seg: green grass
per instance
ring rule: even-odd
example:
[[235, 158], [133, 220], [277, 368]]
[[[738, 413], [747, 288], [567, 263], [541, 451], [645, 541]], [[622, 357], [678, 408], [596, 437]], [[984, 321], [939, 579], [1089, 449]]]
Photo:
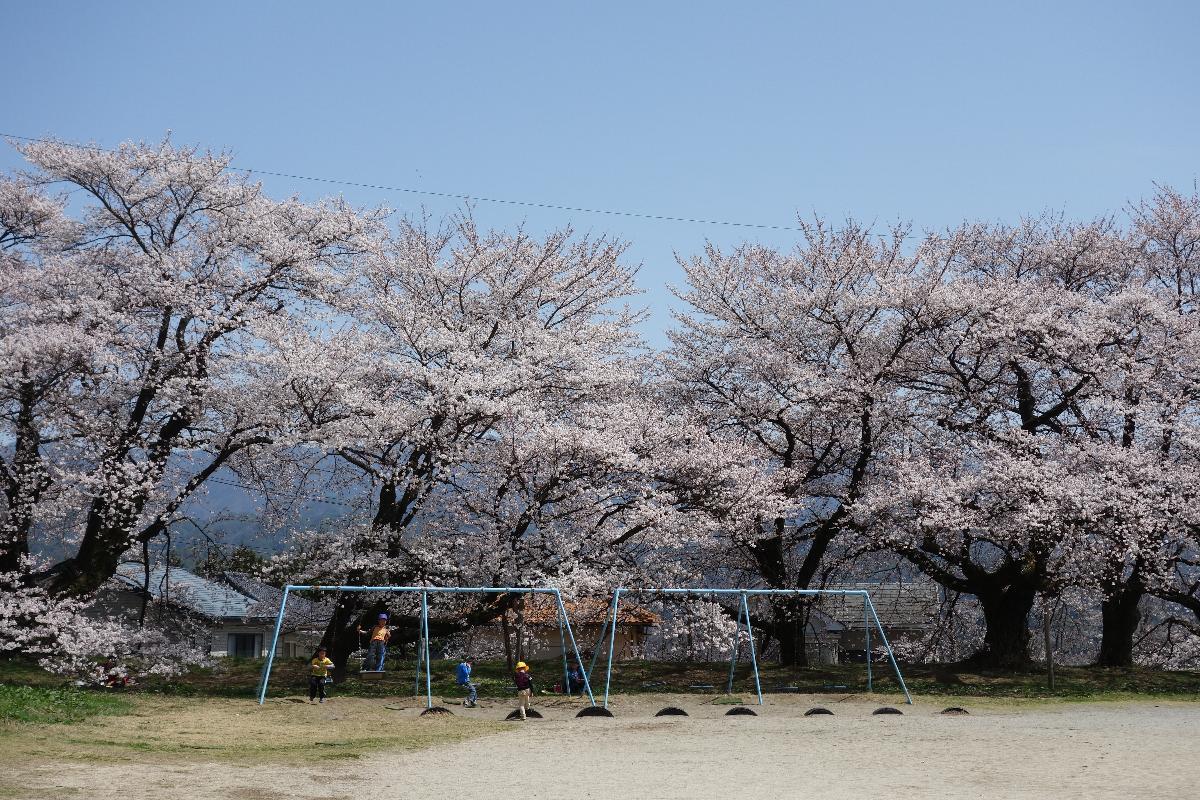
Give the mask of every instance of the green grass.
[[1049, 689], [1046, 673], [1039, 669], [1020, 671], [979, 670], [967, 665], [922, 665], [903, 668], [906, 682], [913, 694], [1009, 698], [1055, 698], [1071, 700], [1124, 699], [1135, 697], [1200, 700], [1200, 671], [1167, 671], [1143, 668], [1056, 667], [1055, 689]]
[[[1057, 667], [1055, 690], [1049, 690], [1043, 670], [989, 671], [962, 664], [956, 665], [901, 665], [909, 690], [916, 695], [1011, 698], [1114, 699], [1137, 697], [1200, 699], [1200, 671], [1162, 671], [1145, 668], [1109, 669], [1090, 667]], [[666, 693], [724, 693], [729, 670], [728, 663], [631, 661], [614, 664], [611, 691], [617, 694]], [[255, 697], [264, 662], [260, 659], [228, 658], [176, 678], [153, 678], [130, 691], [181, 697], [217, 697], [244, 698]], [[862, 664], [824, 665], [797, 669], [762, 662], [759, 675], [765, 693], [860, 693], [866, 691], [866, 667]], [[352, 671], [345, 680], [330, 688], [332, 696], [377, 697], [412, 696], [416, 685], [416, 661], [390, 658], [386, 674], [368, 679]], [[307, 693], [308, 659], [275, 659], [269, 694], [275, 697]], [[511, 677], [503, 661], [476, 662], [474, 674], [481, 697], [507, 697], [513, 693]], [[0, 663], [0, 673], [7, 683], [47, 689], [61, 689], [63, 680], [26, 663]], [[454, 660], [434, 660], [431, 689], [435, 698], [457, 699], [464, 693], [453, 681]], [[530, 661], [539, 690], [548, 689], [562, 680], [562, 660]], [[874, 691], [885, 694], [899, 691], [890, 665], [878, 664], [874, 666]], [[744, 661], [735, 669], [734, 693], [754, 692], [753, 673]], [[604, 664], [598, 663], [592, 678], [596, 694], [604, 690]], [[77, 695], [99, 698], [98, 703], [113, 699], [110, 693], [76, 691]], [[424, 694], [424, 676], [422, 672], [418, 693]]]
[[[1115, 699], [1133, 696], [1200, 699], [1200, 671], [1162, 671], [1145, 668], [1107, 669], [1088, 667], [1058, 667], [1055, 690], [1049, 690], [1044, 672], [1039, 670], [1017, 671], [982, 670], [966, 665], [901, 665], [910, 693], [925, 695], [1012, 698]], [[630, 661], [614, 664], [611, 691], [618, 694], [665, 693], [724, 693], [728, 676], [728, 663]], [[760, 663], [760, 679], [764, 692], [851, 693], [866, 692], [866, 666], [861, 664], [825, 665], [799, 669]], [[262, 671], [261, 660], [233, 660], [219, 665], [216, 669], [192, 674], [169, 692], [237, 696], [252, 694]], [[413, 695], [416, 662], [393, 660], [388, 663], [389, 673], [367, 680], [354, 673], [332, 689], [333, 694], [366, 697]], [[306, 660], [276, 660], [270, 690], [273, 696], [306, 692]], [[476, 662], [474, 673], [483, 697], [500, 697], [512, 694], [511, 680], [504, 662]], [[454, 661], [433, 661], [432, 690], [435, 697], [457, 698], [463, 693], [453, 682]], [[562, 661], [530, 662], [539, 690], [549, 688], [562, 679]], [[874, 664], [874, 691], [881, 693], [896, 693], [899, 687], [889, 664]], [[753, 673], [749, 664], [740, 663], [735, 671], [734, 692], [753, 692]], [[604, 665], [598, 664], [592, 677], [594, 692], [604, 691]], [[424, 675], [419, 686], [424, 691]], [[711, 689], [693, 688], [708, 685]]]
[[0, 684], [0, 722], [52, 724], [57, 723], [76, 723], [95, 716], [127, 713], [131, 706], [129, 699], [99, 692], [87, 691], [70, 688], [54, 688]]

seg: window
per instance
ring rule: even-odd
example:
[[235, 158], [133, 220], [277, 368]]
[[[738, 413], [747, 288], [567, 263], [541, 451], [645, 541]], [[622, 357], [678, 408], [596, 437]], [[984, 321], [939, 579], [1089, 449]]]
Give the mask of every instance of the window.
[[251, 633], [230, 633], [228, 637], [228, 654], [235, 657], [254, 658], [260, 656], [259, 635]]

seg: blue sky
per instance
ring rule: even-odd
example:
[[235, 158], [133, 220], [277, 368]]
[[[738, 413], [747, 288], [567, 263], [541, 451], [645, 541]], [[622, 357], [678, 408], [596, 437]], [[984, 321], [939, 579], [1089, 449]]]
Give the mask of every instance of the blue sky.
[[[0, 131], [27, 136], [52, 135], [109, 146], [129, 138], [159, 139], [170, 128], [176, 141], [232, 150], [238, 165], [274, 171], [515, 200], [786, 226], [799, 214], [938, 228], [966, 218], [1006, 220], [1048, 209], [1086, 218], [1147, 194], [1155, 181], [1190, 187], [1200, 174], [1199, 4], [1187, 2], [832, 3], [557, 3], [75, 2], [5, 3], [0, 67], [6, 77]], [[653, 315], [646, 334], [657, 344], [667, 323], [665, 283], [680, 280], [673, 253], [696, 253], [709, 238], [725, 246], [749, 239], [788, 247], [794, 233], [481, 204], [475, 214], [490, 226], [526, 223], [536, 231], [563, 224], [629, 239]], [[270, 192], [315, 198], [339, 191], [355, 203], [442, 215], [461, 206], [457, 201], [264, 177]], [[0, 170], [18, 165], [11, 149], [0, 146]]]

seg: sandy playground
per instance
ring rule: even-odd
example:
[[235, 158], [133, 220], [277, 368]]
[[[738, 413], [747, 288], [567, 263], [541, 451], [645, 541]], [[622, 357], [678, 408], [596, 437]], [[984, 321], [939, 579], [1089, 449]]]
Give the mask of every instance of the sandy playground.
[[[1200, 725], [1200, 703], [1138, 701], [1083, 703], [920, 699], [901, 716], [873, 716], [872, 709], [896, 699], [849, 696], [775, 696], [753, 717], [727, 717], [723, 698], [671, 695], [614, 698], [615, 719], [573, 717], [579, 706], [558, 698], [538, 704], [546, 719], [503, 723], [507, 705], [491, 703], [478, 709], [455, 708], [454, 718], [418, 718], [421, 706], [411, 698], [386, 701], [345, 698], [314, 706], [284, 697], [261, 708], [236, 700], [176, 701], [141, 707], [136, 715], [94, 720], [72, 727], [47, 726], [36, 740], [14, 748], [10, 737], [0, 764], [0, 797], [119, 799], [220, 798], [234, 800], [473, 798], [528, 800], [543, 798], [807, 798], [830, 800], [876, 798], [1186, 798], [1196, 796], [1200, 771], [1195, 745]], [[686, 708], [689, 717], [653, 717], [665, 704]], [[936, 713], [949, 704], [967, 706], [970, 716], [944, 716]], [[803, 716], [814, 704], [831, 708], [833, 716]]]

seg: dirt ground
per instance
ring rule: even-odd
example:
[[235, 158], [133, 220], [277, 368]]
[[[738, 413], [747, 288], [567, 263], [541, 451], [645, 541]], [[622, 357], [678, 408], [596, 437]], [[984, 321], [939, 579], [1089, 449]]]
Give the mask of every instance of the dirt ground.
[[[578, 706], [559, 700], [539, 704], [546, 719], [503, 723], [508, 705], [456, 710], [453, 718], [418, 718], [420, 707], [410, 698], [387, 701], [344, 698], [316, 707], [283, 698], [261, 709], [243, 701], [188, 701], [149, 703], [134, 716], [98, 719], [75, 727], [45, 726], [37, 736], [5, 737], [0, 762], [0, 797], [117, 800], [196, 798], [259, 800], [435, 798], [525, 800], [568, 798], [841, 798], [1057, 798], [1194, 798], [1200, 774], [1194, 743], [1200, 724], [1200, 703], [1164, 702], [1050, 703], [919, 699], [900, 716], [875, 716], [870, 712], [895, 698], [785, 695], [770, 697], [757, 716], [727, 717], [723, 697], [643, 696], [614, 698], [615, 719], [573, 717]], [[689, 717], [653, 717], [666, 704], [685, 708]], [[938, 715], [947, 704], [965, 705], [970, 716]], [[818, 704], [835, 715], [805, 717], [803, 712]]]

